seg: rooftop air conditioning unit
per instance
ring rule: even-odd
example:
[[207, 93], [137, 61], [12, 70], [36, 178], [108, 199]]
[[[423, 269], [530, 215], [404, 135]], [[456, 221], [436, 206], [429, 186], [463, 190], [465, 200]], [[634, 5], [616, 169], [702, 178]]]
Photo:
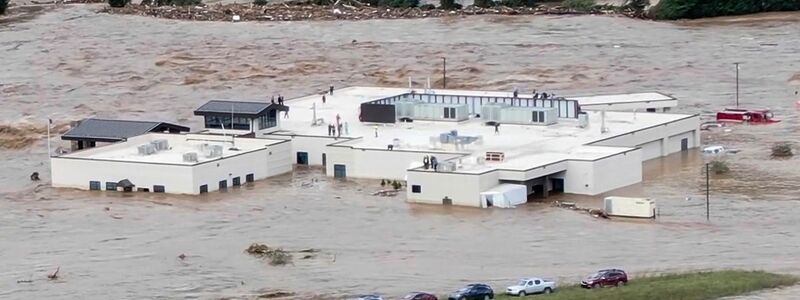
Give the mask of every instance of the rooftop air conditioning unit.
[[144, 144], [137, 147], [138, 153], [140, 155], [147, 156], [145, 155], [150, 155], [156, 153], [156, 150], [154, 145], [150, 144]]
[[195, 152], [189, 152], [183, 154], [183, 161], [186, 162], [198, 162], [198, 154]]
[[589, 125], [589, 121], [588, 114], [585, 112], [580, 112], [578, 115], [578, 127], [581, 128], [587, 128]]
[[454, 172], [456, 169], [456, 163], [451, 161], [445, 161], [438, 163], [437, 170], [439, 172]]
[[207, 157], [221, 157], [223, 154], [223, 146], [221, 145], [211, 145], [210, 148], [209, 156]]
[[169, 148], [168, 140], [164, 139], [159, 139], [157, 140], [153, 140], [151, 143], [155, 148], [158, 151], [168, 150]]

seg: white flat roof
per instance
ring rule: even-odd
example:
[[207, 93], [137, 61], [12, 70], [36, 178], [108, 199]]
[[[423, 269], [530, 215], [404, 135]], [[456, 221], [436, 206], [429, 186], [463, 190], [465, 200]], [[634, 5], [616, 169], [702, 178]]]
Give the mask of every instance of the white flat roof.
[[629, 103], [648, 102], [671, 101], [677, 101], [676, 99], [668, 95], [656, 92], [648, 92], [644, 93], [617, 94], [609, 95], [584, 96], [574, 97], [567, 97], [567, 99], [578, 101], [580, 105], [587, 105], [616, 104]]
[[[547, 126], [503, 124], [499, 126], [499, 134], [494, 134], [494, 127], [484, 125], [481, 120], [472, 118], [463, 122], [418, 121], [411, 123], [377, 124], [358, 122], [360, 103], [386, 97], [400, 95], [411, 91], [406, 88], [351, 87], [336, 90], [333, 95], [326, 95], [326, 103], [322, 104], [321, 95], [313, 95], [289, 100], [285, 102], [290, 108], [289, 118], [281, 118], [281, 130], [277, 134], [291, 134], [313, 136], [327, 136], [327, 123], [335, 123], [338, 115], [345, 131], [343, 138], [363, 138], [346, 143], [351, 147], [369, 149], [385, 149], [398, 138], [400, 146], [395, 150], [465, 152], [482, 157], [487, 152], [504, 152], [505, 162], [480, 165], [466, 165], [458, 172], [480, 172], [489, 168], [523, 170], [568, 159], [581, 159], [592, 160], [632, 150], [632, 148], [620, 147], [586, 146], [595, 141], [679, 120], [690, 116], [677, 114], [649, 113], [606, 112], [605, 120], [608, 131], [601, 134], [601, 112], [587, 112], [590, 124], [588, 128], [579, 128], [577, 119], [560, 119], [558, 124]], [[451, 147], [433, 147], [429, 140], [451, 130], [457, 130], [459, 136], [480, 136], [483, 142], [470, 144], [463, 149], [456, 150]], [[453, 90], [433, 90], [437, 95], [450, 94], [466, 95], [509, 96], [511, 93]], [[316, 106], [316, 117], [325, 119], [326, 125], [312, 126], [312, 106]], [[374, 136], [377, 127], [378, 137]]]
[[[224, 159], [244, 153], [262, 149], [270, 145], [285, 141], [271, 139], [237, 138], [232, 142], [232, 136], [226, 136], [203, 134], [176, 134], [150, 133], [130, 138], [124, 142], [79, 151], [60, 156], [67, 158], [77, 158], [93, 160], [104, 160], [134, 162], [188, 165], [193, 165], [215, 160]], [[168, 140], [169, 149], [159, 151], [149, 155], [139, 155], [137, 147], [155, 140]], [[222, 156], [214, 157], [208, 157], [204, 155], [200, 148], [202, 144], [223, 146]], [[183, 162], [183, 154], [191, 152], [197, 153], [198, 162]]]

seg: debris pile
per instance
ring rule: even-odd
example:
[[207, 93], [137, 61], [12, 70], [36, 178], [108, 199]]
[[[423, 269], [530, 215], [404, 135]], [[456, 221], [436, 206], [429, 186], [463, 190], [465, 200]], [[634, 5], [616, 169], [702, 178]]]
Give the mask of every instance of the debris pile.
[[[407, 19], [452, 16], [483, 15], [537, 15], [560, 14], [578, 14], [578, 12], [571, 11], [561, 7], [523, 7], [517, 8], [503, 7], [483, 8], [471, 6], [461, 9], [454, 10], [414, 8], [399, 8], [360, 6], [341, 4], [331, 6], [313, 5], [304, 3], [289, 5], [284, 3], [271, 5], [261, 6], [250, 4], [218, 4], [209, 5], [177, 7], [179, 6], [155, 6], [130, 4], [120, 8], [105, 7], [102, 12], [114, 14], [125, 14], [151, 16], [160, 18], [203, 21], [288, 21], [311, 20], [356, 20], [379, 19]], [[600, 11], [605, 15], [614, 11]]]
[[593, 217], [600, 218], [609, 219], [608, 215], [605, 211], [601, 209], [591, 208], [586, 208], [578, 207], [575, 202], [567, 202], [555, 201], [554, 206], [567, 209], [578, 211], [582, 211], [587, 213]]
[[260, 258], [267, 258], [270, 260], [270, 264], [275, 266], [282, 265], [290, 264], [292, 259], [292, 255], [288, 252], [280, 248], [272, 248], [264, 244], [253, 243], [245, 250], [247, 253]]
[[778, 143], [774, 145], [773, 146], [771, 150], [772, 151], [771, 156], [774, 158], [782, 158], [794, 156], [793, 155], [791, 144], [785, 142], [783, 143]]

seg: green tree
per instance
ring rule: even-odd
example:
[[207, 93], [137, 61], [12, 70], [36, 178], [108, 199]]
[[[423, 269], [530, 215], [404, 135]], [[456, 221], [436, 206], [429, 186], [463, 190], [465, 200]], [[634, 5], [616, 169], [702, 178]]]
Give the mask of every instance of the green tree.
[[417, 7], [419, 4], [419, 0], [378, 0], [378, 6], [386, 7], [401, 8]]
[[7, 10], [8, 2], [9, 0], [0, 0], [0, 14], [5, 14], [6, 8]]
[[502, 0], [498, 3], [501, 5], [509, 7], [534, 7], [538, 5], [538, 3], [537, 5], [538, 0]]
[[562, 2], [562, 6], [575, 11], [587, 12], [590, 11], [596, 7], [596, 2], [593, 0], [565, 0]]
[[253, 3], [254, 5], [259, 6], [263, 6], [268, 4], [268, 0], [254, 0]]
[[456, 9], [461, 9], [463, 6], [455, 1], [456, 0], [440, 0], [440, 8], [443, 9], [447, 10]]
[[476, 7], [487, 8], [495, 6], [497, 4], [492, 0], [475, 0], [473, 4]]
[[685, 18], [698, 18], [747, 14], [772, 11], [791, 11], [800, 10], [800, 0], [740, 0], [736, 1], [728, 0], [661, 0], [655, 7], [653, 7], [651, 13], [654, 18], [671, 20]]

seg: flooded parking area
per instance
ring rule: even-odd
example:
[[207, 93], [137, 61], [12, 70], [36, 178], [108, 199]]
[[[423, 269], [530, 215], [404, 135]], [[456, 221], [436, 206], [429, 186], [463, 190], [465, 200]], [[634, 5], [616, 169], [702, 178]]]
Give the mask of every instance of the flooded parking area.
[[[635, 276], [657, 272], [715, 268], [759, 269], [800, 274], [796, 220], [800, 210], [798, 158], [770, 159], [769, 150], [774, 142], [798, 142], [798, 116], [795, 104], [799, 78], [800, 25], [796, 18], [769, 18], [747, 22], [659, 23], [609, 17], [487, 17], [355, 22], [201, 23], [94, 14], [92, 6], [73, 6], [54, 10], [29, 21], [0, 25], [0, 93], [4, 105], [0, 117], [8, 128], [43, 127], [35, 130], [0, 130], [6, 142], [22, 137], [29, 147], [0, 149], [5, 171], [0, 179], [0, 299], [78, 298], [83, 299], [212, 299], [247, 296], [274, 289], [296, 292], [301, 299], [316, 295], [337, 297], [373, 291], [396, 297], [414, 289], [445, 293], [467, 282], [483, 281], [500, 286], [523, 276], [546, 276], [570, 282], [600, 267], [621, 267]], [[43, 124], [51, 117], [58, 126], [88, 116], [172, 121], [198, 127], [201, 120], [191, 115], [193, 108], [212, 98], [264, 99], [278, 92], [290, 97], [324, 89], [330, 84], [405, 86], [409, 76], [419, 85], [429, 76], [439, 78], [440, 56], [448, 56], [448, 87], [509, 91], [515, 87], [554, 91], [563, 96], [655, 90], [671, 93], [682, 101], [677, 112], [708, 114], [732, 103], [734, 91], [733, 62], [742, 62], [742, 99], [746, 105], [769, 106], [783, 122], [766, 126], [732, 126], [703, 134], [703, 144], [722, 144], [742, 151], [727, 158], [731, 173], [711, 176], [710, 221], [706, 221], [704, 158], [694, 151], [645, 162], [643, 182], [608, 194], [657, 198], [660, 209], [657, 221], [602, 220], [552, 206], [549, 202], [531, 203], [515, 209], [480, 209], [409, 204], [401, 197], [370, 196], [381, 187], [375, 180], [332, 180], [319, 169], [298, 169], [292, 174], [257, 182], [251, 186], [196, 197], [152, 194], [91, 192], [49, 188]], [[243, 252], [254, 241], [291, 250], [313, 248], [321, 250], [313, 259], [295, 258], [292, 265], [274, 267]], [[600, 207], [603, 198], [556, 195], [547, 200], [576, 201], [583, 206]], [[28, 175], [34, 171], [42, 172], [42, 182], [30, 182]], [[45, 277], [60, 266], [59, 280], [51, 281]]]

